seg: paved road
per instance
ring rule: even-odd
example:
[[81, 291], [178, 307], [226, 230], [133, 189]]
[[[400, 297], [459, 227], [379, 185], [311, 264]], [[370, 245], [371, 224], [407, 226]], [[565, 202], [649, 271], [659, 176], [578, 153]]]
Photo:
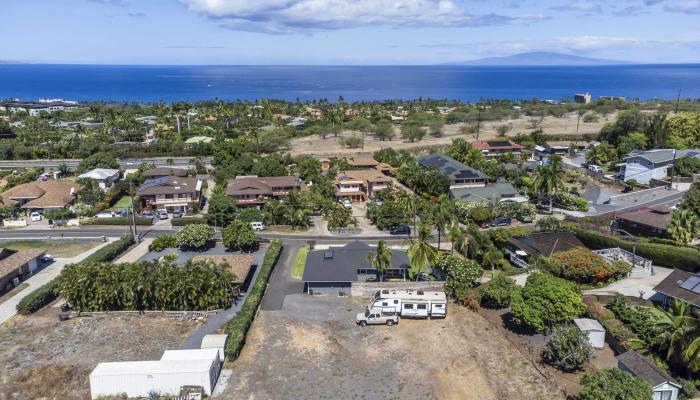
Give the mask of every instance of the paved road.
[[[52, 168], [56, 169], [64, 164], [74, 169], [83, 160], [79, 159], [41, 159], [39, 160], [0, 160], [0, 168], [18, 168], [37, 167]], [[190, 161], [196, 157], [151, 157], [153, 158], [135, 159], [122, 159], [118, 160], [119, 165], [124, 168], [136, 168], [143, 163], [151, 164], [160, 167], [170, 166], [177, 167], [190, 167]], [[205, 157], [202, 159], [205, 166], [211, 167], [211, 157]], [[167, 161], [170, 159], [172, 160], [172, 165]]]
[[300, 247], [299, 245], [285, 245], [281, 253], [278, 261], [270, 279], [268, 287], [262, 301], [261, 309], [269, 311], [282, 309], [284, 298], [289, 294], [298, 294], [303, 292], [304, 285], [302, 281], [293, 280], [290, 275], [296, 253]]
[[611, 205], [606, 204], [600, 205], [595, 205], [593, 209], [586, 214], [588, 215], [602, 215], [607, 214], [629, 212], [638, 210], [658, 205], [674, 205], [681, 201], [686, 192], [678, 192], [667, 196], [627, 206]]
[[[231, 307], [208, 318], [206, 323], [198, 329], [185, 341], [181, 347], [183, 349], [199, 349], [204, 336], [210, 334], [214, 334], [239, 312], [243, 305], [247, 297], [248, 293], [243, 293]], [[251, 286], [256, 280], [259, 274], [267, 247], [263, 247], [256, 253], [254, 263], [259, 266], [254, 272], [251, 282]]]
[[0, 305], [0, 325], [16, 314], [16, 307], [22, 299], [34, 290], [42, 286], [52, 280], [60, 274], [62, 270], [66, 265], [79, 262], [109, 243], [109, 241], [94, 248], [75, 257], [69, 258], [57, 258], [54, 262], [23, 282], [29, 285]]

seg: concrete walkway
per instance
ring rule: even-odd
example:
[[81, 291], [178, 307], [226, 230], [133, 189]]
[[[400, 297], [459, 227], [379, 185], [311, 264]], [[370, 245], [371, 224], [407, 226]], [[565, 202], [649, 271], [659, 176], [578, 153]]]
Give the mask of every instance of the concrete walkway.
[[116, 239], [108, 239], [107, 243], [103, 243], [98, 246], [79, 255], [71, 258], [58, 258], [51, 264], [22, 283], [29, 284], [24, 289], [10, 298], [0, 305], [0, 325], [17, 314], [16, 307], [22, 299], [36, 289], [51, 281], [58, 276], [66, 265], [80, 262], [100, 249]]
[[116, 260], [115, 263], [133, 263], [137, 261], [149, 252], [149, 245], [153, 242], [154, 238], [144, 238], [140, 243], [128, 252]]
[[671, 273], [672, 269], [654, 266], [654, 275], [645, 276], [623, 279], [619, 281], [615, 282], [608, 286], [601, 288], [586, 290], [582, 293], [590, 295], [613, 295], [618, 293], [626, 296], [637, 297], [641, 297], [645, 299], [650, 299], [656, 292], [652, 289], [657, 285]]
[[[200, 349], [203, 336], [210, 334], [214, 334], [239, 312], [247, 298], [248, 292], [244, 292], [237, 300], [236, 303], [229, 308], [209, 317], [204, 325], [199, 328], [191, 335], [190, 335], [180, 348], [184, 349]], [[263, 264], [264, 257], [268, 247], [262, 247], [255, 255], [253, 263], [258, 266], [255, 270], [250, 284], [249, 291], [256, 281]]]

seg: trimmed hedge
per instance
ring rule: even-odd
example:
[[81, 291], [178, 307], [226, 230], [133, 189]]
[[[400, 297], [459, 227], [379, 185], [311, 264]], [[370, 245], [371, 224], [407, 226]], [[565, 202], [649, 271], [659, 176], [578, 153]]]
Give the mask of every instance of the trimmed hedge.
[[[130, 225], [132, 221], [131, 222], [131, 217], [114, 217], [112, 218], [95, 218], [82, 220], [80, 224], [87, 225]], [[149, 217], [136, 217], [135, 219], [136, 225], [148, 226], [153, 225], [153, 218]]]
[[54, 301], [57, 297], [55, 290], [57, 283], [55, 279], [35, 290], [20, 300], [17, 306], [17, 312], [22, 315], [29, 315], [37, 311], [46, 305]]
[[[57, 287], [57, 278], [53, 280], [33, 291], [26, 296], [18, 303], [17, 308], [18, 313], [24, 315], [28, 315], [35, 312], [54, 301], [57, 297], [55, 290]], [[105, 262], [112, 261], [122, 253], [134, 243], [134, 236], [126, 236], [118, 240], [105, 246], [86, 258], [83, 262]]]
[[237, 358], [245, 342], [246, 336], [254, 318], [265, 291], [270, 276], [280, 254], [282, 249], [282, 244], [280, 240], [273, 240], [267, 251], [256, 280], [249, 292], [241, 309], [236, 316], [227, 323], [225, 331], [229, 336], [225, 351], [226, 358], [231, 361]]
[[184, 226], [192, 224], [207, 224], [207, 222], [206, 218], [192, 217], [184, 217], [182, 218], [173, 218], [171, 221], [171, 225], [174, 226]]
[[645, 242], [632, 242], [615, 237], [603, 234], [595, 231], [578, 229], [573, 232], [586, 246], [592, 249], [599, 249], [619, 247], [625, 250], [632, 252], [634, 247], [638, 256], [652, 260], [653, 264], [665, 267], [682, 269], [691, 272], [697, 272], [700, 268], [700, 251], [692, 248], [674, 246], [665, 244]]

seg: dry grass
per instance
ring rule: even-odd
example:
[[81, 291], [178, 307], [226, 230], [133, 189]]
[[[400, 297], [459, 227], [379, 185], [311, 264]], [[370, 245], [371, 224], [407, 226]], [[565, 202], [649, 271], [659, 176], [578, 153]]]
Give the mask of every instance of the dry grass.
[[95, 247], [101, 243], [92, 242], [88, 243], [68, 242], [54, 243], [36, 240], [29, 240], [25, 241], [12, 241], [0, 243], [0, 247], [17, 250], [41, 249], [57, 258], [69, 258], [77, 256]]
[[36, 315], [27, 317], [17, 316], [0, 327], [0, 366], [0, 399], [89, 399], [89, 374], [99, 362], [158, 359], [164, 350], [178, 347], [184, 340], [200, 323], [156, 315], [141, 316], [112, 314], [80, 317], [63, 322], [58, 321], [56, 308], [49, 307], [42, 310]]

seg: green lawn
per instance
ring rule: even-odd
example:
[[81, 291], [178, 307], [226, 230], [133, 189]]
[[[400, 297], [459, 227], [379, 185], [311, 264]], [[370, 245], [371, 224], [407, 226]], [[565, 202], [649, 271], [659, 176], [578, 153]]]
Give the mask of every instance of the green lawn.
[[130, 196], [123, 196], [107, 211], [118, 211], [124, 209], [129, 210], [131, 207], [131, 200]]
[[302, 278], [309, 249], [308, 246], [303, 246], [305, 247], [300, 248], [295, 257], [294, 262], [292, 267], [291, 278], [300, 280]]

